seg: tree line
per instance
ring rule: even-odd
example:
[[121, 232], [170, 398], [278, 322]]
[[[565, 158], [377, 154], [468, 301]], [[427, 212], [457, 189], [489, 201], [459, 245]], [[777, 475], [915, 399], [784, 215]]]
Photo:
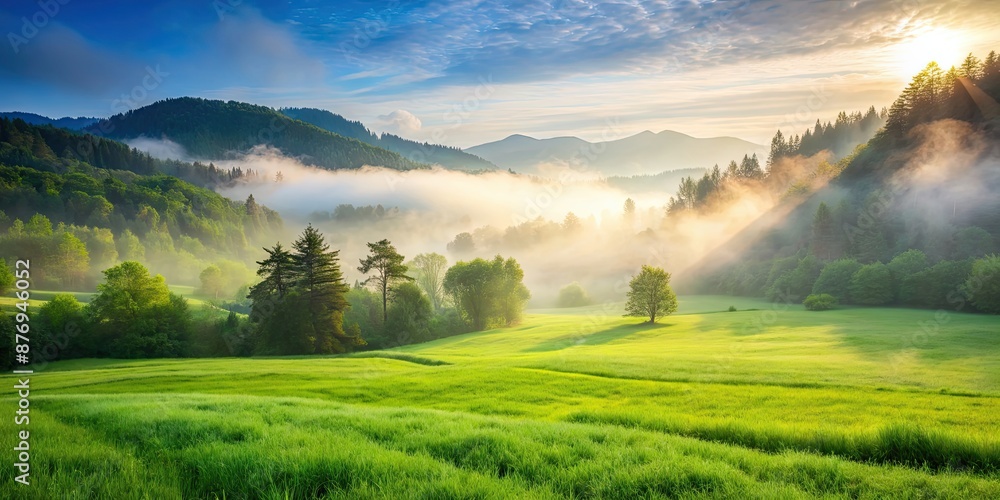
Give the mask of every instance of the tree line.
[[[127, 261], [106, 269], [91, 301], [83, 305], [74, 294], [59, 294], [32, 313], [33, 350], [45, 361], [83, 357], [146, 358], [159, 357], [337, 354], [364, 349], [387, 348], [471, 331], [517, 324], [530, 293], [523, 284], [523, 272], [516, 260], [498, 256], [491, 260], [475, 259], [448, 267], [445, 257], [438, 254], [420, 254], [408, 263], [387, 239], [369, 244], [370, 254], [359, 262], [358, 270], [368, 278], [349, 287], [344, 278], [338, 250], [331, 250], [321, 233], [310, 225], [287, 249], [279, 243], [266, 249], [266, 257], [258, 262], [258, 282], [248, 289], [249, 315], [227, 312], [211, 306], [192, 308], [184, 297], [170, 291], [162, 275], [153, 275], [139, 262]], [[13, 322], [0, 314], [0, 338], [8, 352], [13, 344]], [[9, 266], [0, 259], [0, 294], [6, 293], [14, 282]], [[72, 330], [72, 340], [65, 339], [67, 330]]]

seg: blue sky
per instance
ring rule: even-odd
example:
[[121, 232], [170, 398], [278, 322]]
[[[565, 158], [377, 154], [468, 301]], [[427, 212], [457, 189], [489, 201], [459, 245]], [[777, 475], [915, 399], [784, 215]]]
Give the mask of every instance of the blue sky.
[[765, 143], [777, 128], [799, 132], [819, 118], [830, 119], [839, 111], [888, 106], [912, 74], [931, 58], [948, 67], [971, 51], [981, 56], [1000, 45], [1000, 2], [903, 0], [873, 1], [578, 1], [337, 1], [252, 2], [247, 0], [115, 2], [49, 1], [0, 6], [0, 23], [8, 42], [0, 50], [0, 110], [23, 110], [53, 116], [108, 115], [163, 98], [186, 95], [247, 101], [273, 106], [309, 106], [329, 109], [379, 130], [464, 147], [521, 133], [542, 137], [576, 135], [590, 140], [619, 138], [645, 130], [671, 129], [698, 136], [730, 135]]

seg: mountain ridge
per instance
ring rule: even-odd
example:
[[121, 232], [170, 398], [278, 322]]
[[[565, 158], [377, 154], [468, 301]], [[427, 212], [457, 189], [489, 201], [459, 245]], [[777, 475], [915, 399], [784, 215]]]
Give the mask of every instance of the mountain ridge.
[[581, 157], [588, 167], [608, 176], [653, 175], [664, 171], [691, 168], [710, 168], [716, 164], [724, 165], [730, 161], [746, 155], [764, 155], [767, 151], [765, 146], [729, 136], [699, 138], [671, 130], [664, 130], [656, 133], [646, 130], [630, 136], [609, 141], [592, 142], [573, 136], [564, 136], [540, 139], [523, 134], [512, 134], [500, 140], [485, 143], [464, 149], [469, 153], [482, 157], [500, 167], [528, 173], [537, 173], [540, 166], [547, 163], [564, 164], [580, 163]]

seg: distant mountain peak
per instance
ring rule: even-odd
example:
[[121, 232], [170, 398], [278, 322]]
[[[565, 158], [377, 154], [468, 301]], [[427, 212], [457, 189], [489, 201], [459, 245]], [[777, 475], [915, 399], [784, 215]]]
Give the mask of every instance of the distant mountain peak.
[[666, 170], [693, 168], [708, 168], [717, 163], [724, 164], [750, 154], [767, 155], [765, 146], [734, 138], [696, 138], [676, 131], [666, 130], [656, 133], [646, 129], [634, 135], [606, 142], [589, 142], [573, 136], [537, 139], [521, 134], [513, 134], [502, 140], [479, 145], [464, 150], [492, 162], [501, 168], [528, 173], [538, 173], [538, 167], [548, 163], [579, 163], [581, 147], [600, 152], [587, 157], [587, 166], [607, 176], [622, 176], [658, 174]]

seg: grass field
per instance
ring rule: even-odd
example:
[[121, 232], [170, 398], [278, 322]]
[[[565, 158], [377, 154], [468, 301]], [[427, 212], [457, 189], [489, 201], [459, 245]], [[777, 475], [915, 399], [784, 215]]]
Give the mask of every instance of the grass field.
[[[531, 310], [521, 326], [466, 335], [392, 350], [335, 357], [124, 361], [78, 360], [55, 363], [32, 379], [32, 487], [4, 486], [0, 498], [279, 498], [292, 497], [365, 498], [648, 498], [704, 496], [739, 498], [809, 497], [1000, 498], [1000, 317], [899, 309], [846, 309], [822, 312], [728, 297], [682, 297], [679, 313], [652, 326], [619, 316], [620, 303], [569, 310]], [[16, 444], [10, 418], [5, 416], [0, 444], [9, 450]], [[15, 400], [5, 395], [5, 407], [13, 414]]]

